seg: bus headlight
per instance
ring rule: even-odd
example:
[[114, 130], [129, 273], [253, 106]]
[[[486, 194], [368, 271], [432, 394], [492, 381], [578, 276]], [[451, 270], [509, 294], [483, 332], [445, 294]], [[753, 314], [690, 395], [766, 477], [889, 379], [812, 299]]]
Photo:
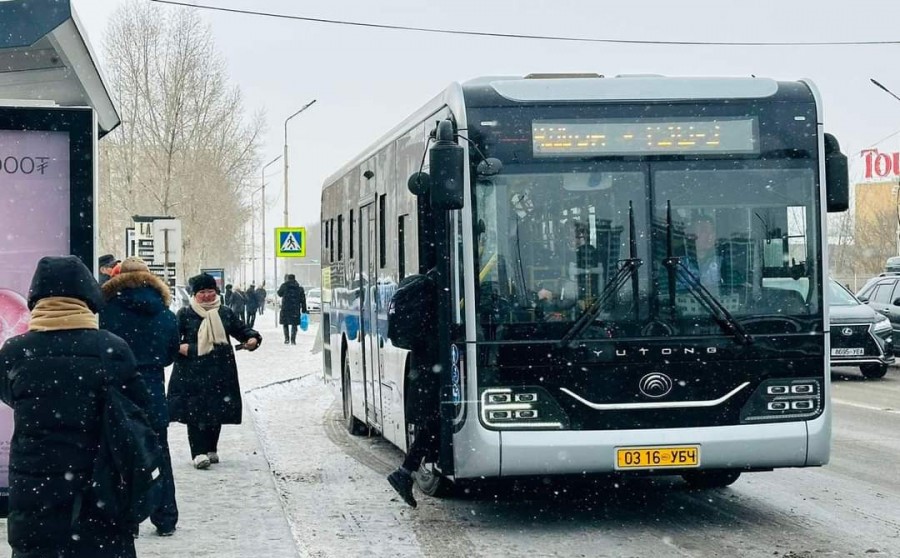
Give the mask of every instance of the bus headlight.
[[817, 379], [803, 379], [778, 379], [768, 380], [761, 383], [741, 410], [741, 423], [752, 423], [786, 421], [807, 420], [814, 418], [822, 412], [823, 405], [821, 380]]
[[484, 426], [491, 429], [546, 430], [564, 429], [568, 427], [568, 420], [564, 412], [544, 388], [538, 387], [525, 386], [512, 388], [487, 388], [482, 391], [480, 403], [480, 417]]

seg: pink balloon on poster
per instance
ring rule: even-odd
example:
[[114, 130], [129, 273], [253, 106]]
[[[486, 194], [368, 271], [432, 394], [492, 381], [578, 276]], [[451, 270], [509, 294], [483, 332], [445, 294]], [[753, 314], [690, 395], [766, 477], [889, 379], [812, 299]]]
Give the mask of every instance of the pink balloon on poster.
[[27, 332], [30, 315], [26, 301], [22, 296], [12, 290], [0, 289], [0, 345], [2, 345], [7, 339]]

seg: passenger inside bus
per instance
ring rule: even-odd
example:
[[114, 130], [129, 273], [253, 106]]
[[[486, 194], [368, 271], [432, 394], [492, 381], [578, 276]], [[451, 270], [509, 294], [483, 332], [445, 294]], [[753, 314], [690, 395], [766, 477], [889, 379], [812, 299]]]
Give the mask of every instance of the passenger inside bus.
[[718, 293], [723, 280], [722, 269], [722, 254], [717, 249], [717, 232], [715, 223], [711, 217], [702, 214], [690, 223], [687, 230], [687, 240], [688, 248], [686, 256], [683, 261], [688, 270], [714, 295]]

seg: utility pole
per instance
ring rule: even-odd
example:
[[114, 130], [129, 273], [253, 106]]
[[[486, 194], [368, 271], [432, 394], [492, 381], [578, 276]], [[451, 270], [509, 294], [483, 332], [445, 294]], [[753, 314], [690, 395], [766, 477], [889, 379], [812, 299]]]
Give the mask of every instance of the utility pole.
[[289, 224], [289, 168], [288, 145], [288, 125], [289, 121], [303, 112], [315, 103], [314, 99], [286, 119], [284, 125], [284, 150], [283, 154], [284, 164], [284, 221], [283, 226], [288, 228]]

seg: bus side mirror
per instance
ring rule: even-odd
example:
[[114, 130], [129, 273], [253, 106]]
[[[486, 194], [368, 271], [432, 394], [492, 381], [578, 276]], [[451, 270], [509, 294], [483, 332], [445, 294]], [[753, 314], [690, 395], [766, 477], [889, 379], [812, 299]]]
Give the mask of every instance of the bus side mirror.
[[430, 173], [430, 188], [431, 204], [434, 209], [443, 210], [452, 210], [463, 209], [464, 203], [465, 175], [465, 150], [454, 141], [453, 123], [447, 119], [439, 122], [436, 132], [436, 142], [429, 153]]
[[843, 212], [849, 208], [849, 178], [847, 157], [840, 152], [839, 143], [833, 135], [825, 133], [824, 137], [825, 147], [825, 168], [827, 212]]

